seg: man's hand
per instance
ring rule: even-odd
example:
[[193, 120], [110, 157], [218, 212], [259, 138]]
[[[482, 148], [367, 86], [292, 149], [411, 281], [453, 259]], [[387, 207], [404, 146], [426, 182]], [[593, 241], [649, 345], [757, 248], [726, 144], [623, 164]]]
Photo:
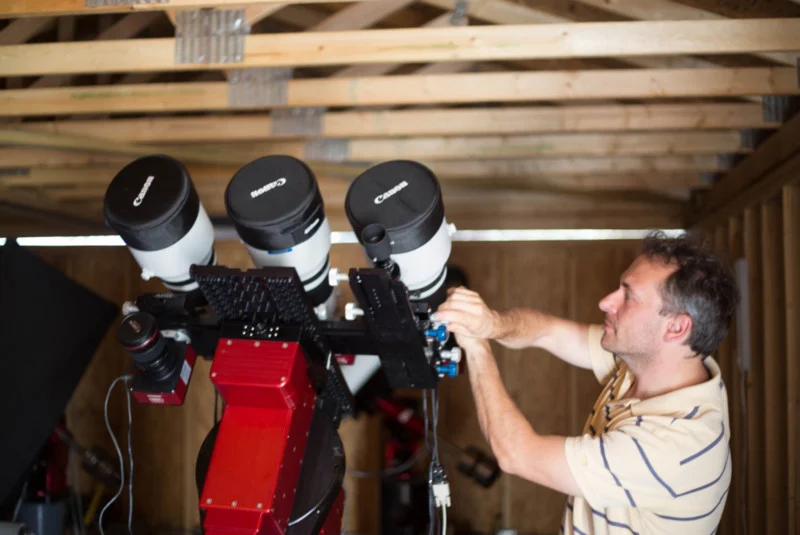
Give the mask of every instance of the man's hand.
[[448, 291], [449, 297], [436, 311], [435, 318], [440, 321], [446, 322], [448, 331], [455, 333], [460, 346], [462, 341], [470, 343], [466, 338], [479, 339], [483, 340], [497, 338], [501, 327], [499, 314], [488, 307], [478, 293], [464, 288], [460, 287]]

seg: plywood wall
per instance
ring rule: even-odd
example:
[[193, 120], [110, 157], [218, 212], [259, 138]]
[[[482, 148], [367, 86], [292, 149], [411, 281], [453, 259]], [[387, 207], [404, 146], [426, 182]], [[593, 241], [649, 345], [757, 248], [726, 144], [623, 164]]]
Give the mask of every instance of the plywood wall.
[[798, 459], [800, 425], [798, 421], [800, 337], [800, 186], [786, 186], [780, 194], [753, 204], [714, 229], [707, 229], [713, 236], [717, 250], [747, 272], [741, 287], [745, 301], [737, 316], [736, 325], [718, 352], [728, 388], [731, 416], [733, 472], [731, 495], [735, 500], [726, 507], [720, 533], [800, 533], [797, 498], [800, 483]]
[[[585, 243], [455, 244], [450, 262], [466, 270], [472, 288], [480, 292], [492, 307], [530, 306], [583, 321], [602, 321], [597, 301], [618, 284], [619, 275], [634, 258], [639, 244], [630, 242], [589, 242]], [[135, 522], [148, 533], [193, 529], [198, 526], [197, 494], [194, 482], [194, 466], [197, 449], [213, 423], [214, 397], [206, 362], [200, 363], [194, 373], [187, 401], [183, 407], [134, 406]], [[541, 350], [512, 351], [493, 346], [509, 391], [538, 432], [570, 434], [578, 433], [600, 388], [589, 371], [572, 368]], [[508, 527], [524, 533], [558, 533], [565, 496], [505, 474], [491, 488], [485, 490], [459, 474], [453, 456], [442, 456], [451, 482], [453, 506], [450, 511], [450, 523], [457, 532], [491, 532]], [[124, 249], [38, 250], [72, 277], [119, 304], [143, 291], [161, 290], [157, 284], [140, 282], [137, 269]], [[102, 444], [113, 451], [102, 422], [102, 403], [107, 387], [128, 362], [124, 353], [115, 345], [111, 332], [83, 379], [69, 407], [69, 422], [84, 442]], [[474, 445], [489, 451], [479, 429], [467, 376], [442, 382], [439, 430], [444, 437], [461, 446]], [[362, 470], [379, 470], [384, 432], [380, 417], [372, 416], [344, 422], [341, 429], [349, 466]], [[347, 475], [348, 533], [379, 534], [379, 482], [373, 479], [355, 479]], [[240, 243], [226, 243], [217, 245], [221, 265], [249, 267], [251, 263]], [[332, 249], [332, 264], [339, 267], [366, 265], [360, 247], [337, 245]], [[118, 436], [125, 432], [122, 391], [112, 396], [111, 419]]]

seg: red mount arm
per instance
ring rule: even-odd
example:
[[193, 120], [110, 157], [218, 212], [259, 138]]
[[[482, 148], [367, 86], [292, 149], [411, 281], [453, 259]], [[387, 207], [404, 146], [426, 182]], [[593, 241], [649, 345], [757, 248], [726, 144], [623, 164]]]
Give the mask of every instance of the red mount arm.
[[[270, 535], [287, 533], [293, 503], [304, 455], [316, 397], [308, 377], [306, 359], [299, 343], [289, 342], [222, 338], [219, 342], [210, 373], [211, 379], [226, 403], [200, 499], [200, 508], [205, 511], [204, 528], [206, 535]], [[320, 533], [330, 535], [341, 532], [343, 492], [339, 493]]]

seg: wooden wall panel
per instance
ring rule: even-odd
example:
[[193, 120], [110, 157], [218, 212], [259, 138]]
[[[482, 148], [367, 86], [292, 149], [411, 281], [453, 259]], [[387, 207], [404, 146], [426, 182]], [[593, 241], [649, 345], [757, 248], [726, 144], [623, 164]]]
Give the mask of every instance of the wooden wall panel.
[[784, 280], [783, 276], [782, 225], [781, 205], [779, 200], [773, 200], [762, 205], [761, 211], [762, 225], [763, 305], [763, 327], [765, 411], [764, 415], [766, 460], [766, 499], [767, 533], [786, 533], [788, 516], [787, 508], [787, 463], [786, 402], [785, 311]]
[[[569, 365], [541, 350], [530, 349], [521, 351], [507, 351], [504, 381], [510, 395], [537, 432], [547, 434], [567, 434], [569, 430]], [[506, 301], [509, 306], [531, 307], [563, 317], [568, 316], [570, 256], [566, 247], [547, 244], [528, 247], [517, 247], [506, 272]], [[506, 477], [505, 525], [524, 532], [554, 532], [558, 530], [563, 513], [565, 496], [516, 477]], [[510, 281], [520, 281], [516, 285]]]
[[[449, 523], [456, 529], [472, 529], [481, 532], [493, 532], [503, 526], [503, 491], [509, 476], [502, 474], [491, 488], [485, 489], [458, 473], [456, 463], [452, 456], [444, 455], [442, 460], [451, 484], [451, 498], [454, 505], [448, 512]], [[505, 291], [508, 279], [504, 276], [513, 246], [495, 245], [487, 250], [486, 244], [472, 243], [455, 243], [450, 258], [450, 264], [459, 267], [465, 271], [471, 289], [481, 294], [489, 307], [498, 308], [507, 307]], [[440, 434], [446, 439], [461, 447], [473, 445], [487, 454], [492, 453], [481, 432], [467, 374], [463, 373], [460, 377], [443, 381], [440, 388]], [[501, 374], [506, 374], [506, 352], [500, 345], [492, 344]]]
[[790, 186], [783, 189], [783, 233], [786, 317], [786, 367], [787, 401], [788, 501], [788, 533], [800, 534], [797, 497], [800, 484], [798, 453], [800, 446], [800, 412], [797, 407], [800, 402], [800, 186]]
[[[585, 244], [570, 248], [570, 297], [569, 317], [577, 321], [595, 323], [603, 323], [605, 314], [598, 308], [600, 300], [619, 286], [622, 273], [629, 267], [638, 253], [640, 245], [636, 243], [624, 242], [615, 243]], [[589, 412], [600, 392], [601, 387], [591, 371], [570, 366], [571, 385], [570, 410], [571, 420], [568, 433], [575, 434], [581, 433]]]
[[764, 408], [763, 358], [762, 345], [763, 337], [761, 325], [762, 317], [762, 301], [761, 233], [760, 214], [757, 208], [748, 208], [744, 215], [744, 246], [748, 269], [749, 315], [748, 321], [750, 326], [750, 366], [746, 382], [747, 410], [747, 461], [748, 499], [747, 503], [748, 533], [765, 533], [765, 492], [766, 481], [764, 473], [765, 457], [763, 420]]
[[[737, 318], [734, 317], [727, 337], [731, 348], [730, 355], [732, 361], [731, 376], [724, 378], [728, 394], [728, 398], [731, 432], [732, 469], [733, 471], [731, 487], [726, 512], [730, 509], [733, 525], [733, 533], [740, 535], [744, 532], [746, 525], [746, 508], [739, 505], [746, 502], [746, 473], [744, 459], [741, 453], [746, 442], [744, 435], [746, 428], [743, 418], [744, 388], [744, 374], [739, 363], [738, 356], [741, 349], [738, 344]], [[744, 256], [743, 233], [743, 222], [741, 217], [731, 217], [728, 224], [728, 255], [731, 261], [735, 262]]]
[[[732, 344], [732, 337], [727, 336], [720, 345], [716, 353], [716, 360], [720, 366], [721, 374], [729, 395], [731, 385], [730, 380], [733, 368], [733, 360], [734, 356]], [[728, 258], [728, 226], [725, 224], [717, 226], [714, 233], [714, 250], [720, 257]], [[719, 533], [732, 533], [735, 511], [735, 507], [730, 507], [726, 506], [723, 512], [719, 528]], [[730, 492], [734, 492], [735, 485], [732, 480]]]

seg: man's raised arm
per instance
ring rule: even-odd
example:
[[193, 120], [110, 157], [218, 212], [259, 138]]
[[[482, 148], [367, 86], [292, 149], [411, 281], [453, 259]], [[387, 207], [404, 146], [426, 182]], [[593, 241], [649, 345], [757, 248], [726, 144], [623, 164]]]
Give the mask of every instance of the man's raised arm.
[[478, 293], [464, 288], [458, 288], [451, 291], [447, 301], [438, 308], [436, 315], [437, 319], [448, 322], [448, 330], [454, 333], [482, 339], [492, 339], [507, 347], [515, 349], [534, 347], [544, 349], [568, 363], [586, 369], [592, 369], [588, 342], [589, 328], [588, 324], [583, 324], [561, 318], [528, 308], [514, 308], [501, 312], [490, 309]]

